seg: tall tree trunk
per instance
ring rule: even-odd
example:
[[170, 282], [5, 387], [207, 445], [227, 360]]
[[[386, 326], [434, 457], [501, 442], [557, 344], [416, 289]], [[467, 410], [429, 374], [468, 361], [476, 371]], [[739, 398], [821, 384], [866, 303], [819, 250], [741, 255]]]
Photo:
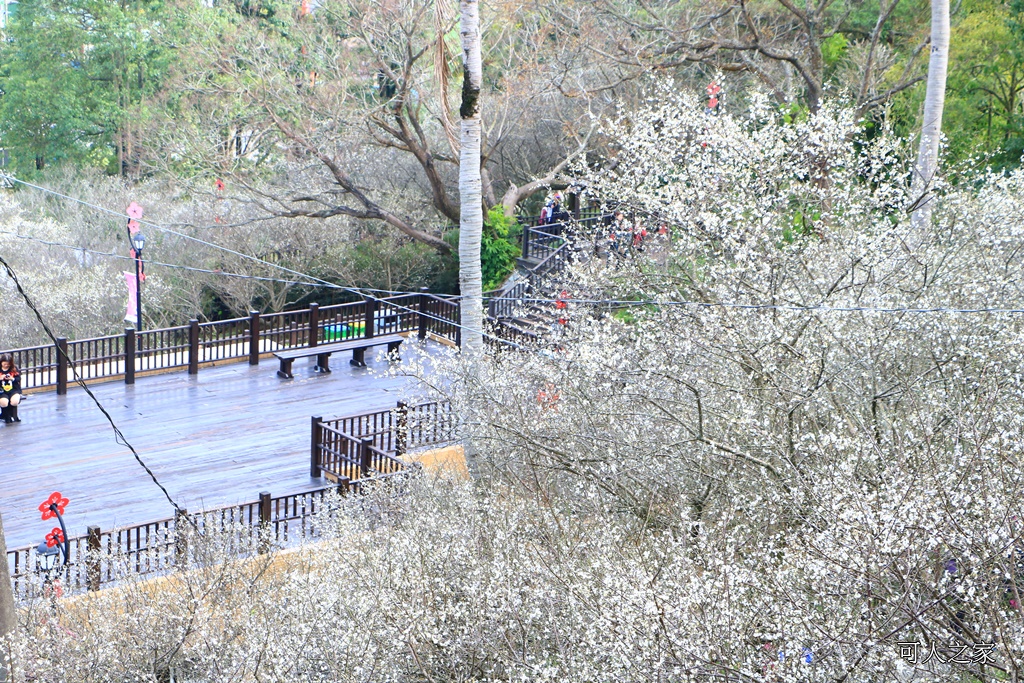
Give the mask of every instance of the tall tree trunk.
[[13, 596], [9, 571], [7, 564], [7, 552], [2, 519], [0, 515], [0, 558], [3, 558], [4, 570], [0, 576], [0, 683], [7, 683], [10, 677], [5, 662], [9, 649], [4, 645], [3, 640], [5, 636], [13, 634], [16, 625]]
[[478, 0], [460, 0], [461, 20], [460, 30], [462, 41], [464, 72], [461, 109], [459, 190], [460, 194], [460, 234], [459, 245], [462, 341], [463, 350], [476, 351], [483, 347], [482, 327], [483, 322], [481, 256], [481, 245], [483, 221], [481, 167], [481, 120], [479, 99], [482, 81], [481, 43]]
[[931, 0], [931, 46], [925, 102], [913, 195], [915, 206], [911, 216], [911, 225], [914, 240], [918, 243], [925, 238], [930, 231], [932, 203], [931, 187], [937, 170], [947, 73], [950, 35], [949, 0]]

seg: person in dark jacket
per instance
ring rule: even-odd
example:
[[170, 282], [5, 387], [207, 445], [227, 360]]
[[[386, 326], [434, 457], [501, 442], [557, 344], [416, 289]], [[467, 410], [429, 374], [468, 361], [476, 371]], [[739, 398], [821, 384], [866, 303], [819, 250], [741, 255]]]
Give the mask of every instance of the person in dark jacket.
[[568, 211], [565, 210], [562, 205], [563, 197], [561, 193], [557, 191], [553, 198], [551, 213], [551, 222], [565, 222], [569, 221], [571, 217]]
[[5, 423], [20, 422], [18, 415], [18, 406], [21, 400], [21, 387], [20, 374], [10, 354], [2, 354], [0, 358], [0, 409]]

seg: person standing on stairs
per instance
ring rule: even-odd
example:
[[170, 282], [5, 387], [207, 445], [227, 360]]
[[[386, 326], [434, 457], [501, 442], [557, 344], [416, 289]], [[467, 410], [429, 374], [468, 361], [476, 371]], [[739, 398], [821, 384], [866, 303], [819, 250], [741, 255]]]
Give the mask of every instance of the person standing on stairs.
[[10, 354], [2, 354], [0, 358], [0, 409], [5, 423], [20, 422], [18, 415], [18, 406], [21, 400], [21, 387], [20, 374]]

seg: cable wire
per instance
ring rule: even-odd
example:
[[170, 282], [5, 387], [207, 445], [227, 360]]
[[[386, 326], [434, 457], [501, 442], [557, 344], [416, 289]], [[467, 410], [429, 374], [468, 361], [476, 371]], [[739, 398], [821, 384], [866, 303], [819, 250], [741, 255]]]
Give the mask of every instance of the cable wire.
[[[570, 295], [564, 298], [524, 297], [504, 297], [504, 299], [520, 304], [575, 304], [604, 305], [621, 307], [640, 306], [688, 306], [704, 308], [725, 308], [751, 310], [766, 310], [822, 312], [916, 313], [985, 314], [1024, 314], [1024, 309], [992, 307], [977, 308], [934, 307], [827, 306], [822, 304], [801, 305], [791, 304], [743, 304], [731, 302], [704, 302], [688, 300], [663, 300], [655, 299], [639, 300], [574, 298]], [[397, 296], [417, 295], [422, 292], [402, 290], [389, 290], [340, 285], [332, 283], [314, 285], [308, 282], [229, 272], [217, 269], [209, 269], [150, 260], [146, 264], [169, 268], [235, 278], [305, 286], [314, 286], [348, 291], [373, 292]], [[134, 261], [133, 257], [110, 253], [47, 240], [0, 229], [0, 234], [37, 243], [119, 260]], [[453, 302], [465, 298], [457, 295], [449, 298]]]
[[[141, 224], [149, 225], [159, 231], [178, 236], [240, 257], [308, 279], [321, 286], [331, 286], [379, 302], [384, 302], [383, 298], [365, 292], [372, 290], [333, 284], [320, 278], [276, 264], [271, 263], [250, 255], [176, 231], [148, 220], [136, 219]], [[104, 213], [126, 219], [131, 218], [127, 214], [112, 210], [15, 177], [9, 174], [0, 174], [0, 176], [8, 180], [82, 205]], [[522, 348], [520, 344], [491, 335], [483, 330], [475, 330], [467, 326], [402, 305], [386, 302], [390, 305], [398, 309], [421, 314], [428, 318], [452, 325], [460, 329], [469, 331], [515, 348]]]
[[[243, 279], [248, 279], [287, 284], [292, 284], [306, 286], [321, 286], [302, 281], [290, 280], [230, 272], [217, 269], [209, 269], [150, 260], [145, 260], [146, 265], [154, 265], [163, 267]], [[0, 230], [0, 234], [49, 246], [65, 248], [71, 250], [119, 260], [136, 261], [133, 257], [117, 254], [45, 240], [41, 238]], [[392, 292], [388, 290], [372, 290], [396, 294], [403, 294], [404, 292]], [[340, 288], [334, 284], [333, 288]]]
[[[173, 507], [178, 514], [185, 516], [184, 511], [171, 496], [167, 488], [162, 485], [155, 474], [146, 464], [132, 445], [117, 426], [112, 417], [79, 374], [76, 363], [64, 351], [60, 351], [71, 369], [76, 383], [83, 388], [109, 423], [114, 432], [116, 441], [128, 448], [139, 465], [143, 468]], [[12, 267], [0, 255], [0, 262], [15, 285], [17, 290], [37, 319], [45, 332], [57, 348], [61, 348], [56, 336], [49, 327], [25, 290]], [[196, 525], [189, 517], [189, 522]]]

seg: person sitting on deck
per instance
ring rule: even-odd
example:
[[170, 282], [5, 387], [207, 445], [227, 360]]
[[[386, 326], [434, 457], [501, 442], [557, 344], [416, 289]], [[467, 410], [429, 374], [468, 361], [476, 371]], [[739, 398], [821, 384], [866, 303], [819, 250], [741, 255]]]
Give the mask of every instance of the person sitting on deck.
[[21, 400], [21, 389], [20, 374], [10, 354], [2, 354], [0, 358], [0, 409], [5, 423], [20, 422], [18, 415], [18, 406]]

